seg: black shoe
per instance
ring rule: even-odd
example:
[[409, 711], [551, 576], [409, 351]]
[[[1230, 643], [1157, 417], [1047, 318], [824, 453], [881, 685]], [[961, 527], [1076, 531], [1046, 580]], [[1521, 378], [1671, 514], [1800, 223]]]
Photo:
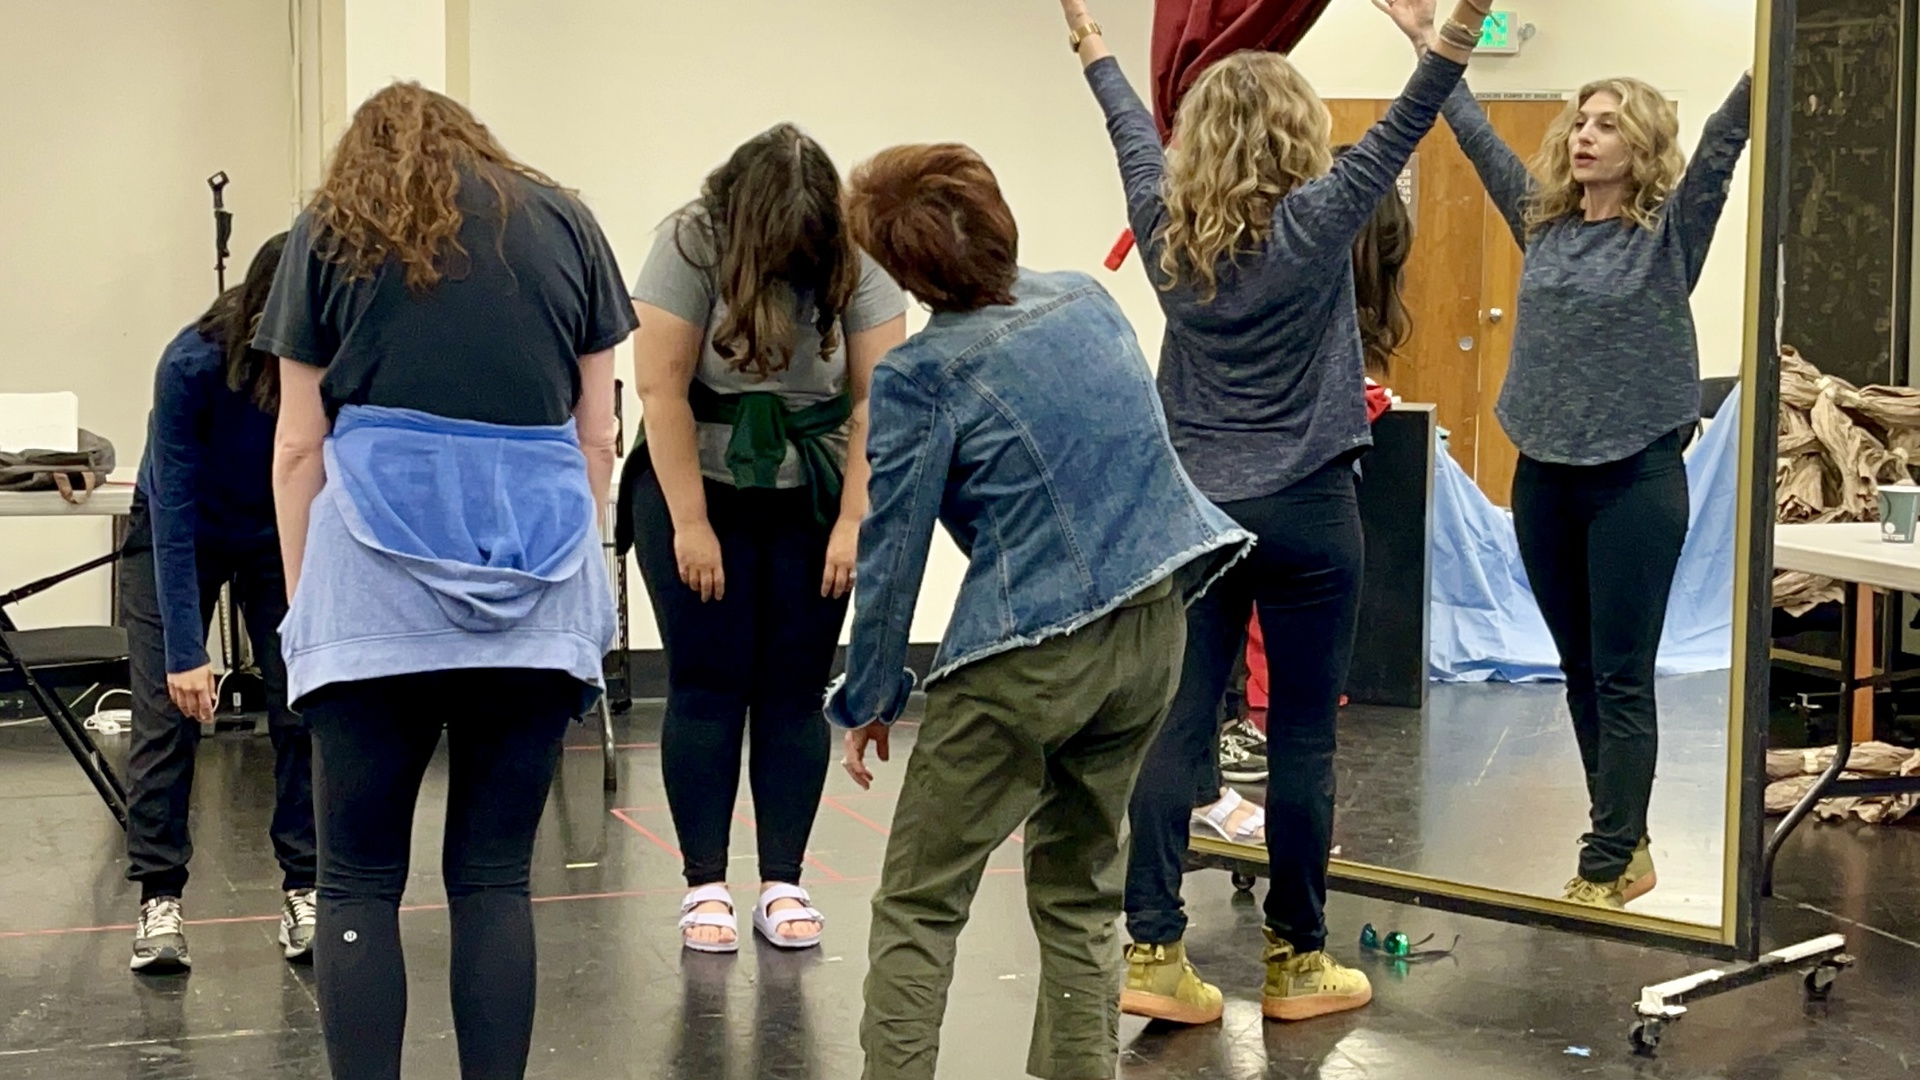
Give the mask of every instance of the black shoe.
[[287, 891], [283, 904], [279, 934], [279, 942], [288, 961], [311, 963], [316, 917], [315, 889], [308, 888]]
[[132, 971], [150, 974], [171, 974], [190, 970], [191, 963], [184, 931], [184, 921], [180, 899], [172, 897], [160, 897], [143, 902], [130, 965]]
[[1232, 720], [1220, 737], [1219, 764], [1222, 777], [1226, 782], [1247, 784], [1264, 782], [1269, 775], [1267, 738], [1246, 718]]

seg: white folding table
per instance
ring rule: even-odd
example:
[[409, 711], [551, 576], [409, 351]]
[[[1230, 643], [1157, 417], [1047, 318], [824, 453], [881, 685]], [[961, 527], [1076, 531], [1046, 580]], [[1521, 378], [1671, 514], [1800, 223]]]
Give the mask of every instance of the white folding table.
[[1839, 674], [1840, 693], [1835, 757], [1830, 765], [1777, 827], [1767, 845], [1762, 864], [1763, 893], [1771, 895], [1774, 862], [1783, 843], [1821, 801], [1832, 798], [1920, 793], [1920, 776], [1855, 779], [1842, 779], [1853, 747], [1863, 733], [1871, 739], [1874, 692], [1881, 687], [1920, 678], [1920, 671], [1875, 670], [1872, 661], [1872, 642], [1860, 642], [1861, 630], [1873, 634], [1873, 590], [1920, 594], [1920, 544], [1886, 543], [1878, 523], [1777, 525], [1775, 531], [1775, 568], [1834, 579], [1844, 585]]

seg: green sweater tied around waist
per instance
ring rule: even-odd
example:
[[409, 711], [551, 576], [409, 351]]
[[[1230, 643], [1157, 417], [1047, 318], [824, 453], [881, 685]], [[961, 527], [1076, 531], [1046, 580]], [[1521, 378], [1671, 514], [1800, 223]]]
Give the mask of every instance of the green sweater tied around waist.
[[[771, 391], [723, 395], [695, 379], [689, 386], [688, 399], [696, 423], [726, 425], [732, 430], [724, 459], [737, 489], [774, 489], [790, 444], [798, 450], [800, 468], [817, 523], [830, 526], [837, 520], [845, 470], [825, 440], [843, 428], [852, 414], [851, 396], [846, 393], [797, 410], [789, 410], [782, 396]], [[642, 454], [647, 439], [643, 425], [621, 479], [619, 497], [621, 508], [616, 520], [616, 546], [622, 554], [631, 546], [631, 487], [650, 460]]]

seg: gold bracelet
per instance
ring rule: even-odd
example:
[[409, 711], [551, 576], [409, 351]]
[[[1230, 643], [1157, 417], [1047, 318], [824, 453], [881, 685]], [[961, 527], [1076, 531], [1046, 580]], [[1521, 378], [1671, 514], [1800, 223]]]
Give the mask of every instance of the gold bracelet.
[[1463, 49], [1473, 49], [1477, 47], [1482, 36], [1454, 18], [1449, 20], [1439, 30], [1439, 37], [1450, 44]]
[[1071, 50], [1077, 54], [1081, 45], [1089, 38], [1096, 35], [1103, 35], [1103, 30], [1097, 22], [1090, 22], [1069, 33], [1069, 42]]

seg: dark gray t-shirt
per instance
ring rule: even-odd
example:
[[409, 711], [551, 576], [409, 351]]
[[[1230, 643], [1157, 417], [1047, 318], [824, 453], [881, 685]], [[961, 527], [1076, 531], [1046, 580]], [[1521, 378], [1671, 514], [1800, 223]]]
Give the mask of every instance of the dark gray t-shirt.
[[1588, 466], [1624, 460], [1699, 419], [1698, 347], [1690, 301], [1727, 199], [1730, 180], [1748, 139], [1752, 81], [1744, 76], [1726, 103], [1707, 121], [1699, 147], [1652, 230], [1617, 219], [1593, 222], [1571, 215], [1526, 234], [1525, 213], [1533, 182], [1527, 167], [1496, 133], [1465, 83], [1447, 100], [1444, 115], [1525, 254], [1509, 367], [1495, 413], [1522, 455], [1547, 463]]
[[[1430, 52], [1384, 117], [1323, 176], [1297, 187], [1278, 202], [1269, 234], [1258, 250], [1220, 261], [1218, 297], [1204, 302], [1191, 284], [1156, 291], [1167, 319], [1157, 378], [1175, 449], [1197, 487], [1218, 503], [1275, 494], [1372, 444], [1365, 402], [1364, 355], [1356, 313], [1352, 243], [1390, 192], [1415, 148], [1436, 121], [1441, 106], [1465, 68]], [[1088, 65], [1085, 74], [1103, 108], [1122, 174], [1131, 226], [1157, 288], [1167, 211], [1161, 188], [1166, 164], [1156, 127], [1113, 58]]]
[[[904, 294], [879, 265], [862, 251], [860, 282], [840, 320], [840, 342], [827, 360], [820, 357], [821, 340], [811, 308], [796, 315], [792, 357], [788, 366], [763, 378], [750, 371], [740, 371], [714, 348], [713, 337], [728, 313], [717, 279], [718, 256], [704, 210], [696, 205], [668, 218], [656, 231], [653, 246], [632, 290], [632, 299], [655, 306], [706, 330], [694, 378], [720, 394], [771, 392], [781, 395], [789, 409], [801, 409], [841, 395], [847, 384], [847, 337], [882, 325], [905, 314]], [[697, 434], [702, 475], [729, 485], [734, 481], [725, 456], [732, 429], [726, 425], [699, 424]], [[790, 447], [776, 479], [777, 488], [793, 488], [805, 484], [797, 448]], [[843, 464], [850, 446], [845, 428], [825, 440]]]
[[451, 418], [520, 426], [559, 425], [570, 419], [580, 393], [578, 358], [617, 346], [637, 326], [614, 255], [592, 214], [570, 194], [507, 173], [502, 181], [512, 201], [503, 231], [493, 188], [473, 176], [464, 177], [458, 200], [463, 217], [458, 239], [466, 254], [443, 259], [446, 277], [422, 294], [409, 292], [402, 264], [394, 257], [369, 277], [351, 279], [347, 267], [314, 251], [311, 215], [300, 214], [289, 237], [254, 345], [263, 351], [327, 369], [321, 389], [330, 416], [349, 403], [411, 409]]

